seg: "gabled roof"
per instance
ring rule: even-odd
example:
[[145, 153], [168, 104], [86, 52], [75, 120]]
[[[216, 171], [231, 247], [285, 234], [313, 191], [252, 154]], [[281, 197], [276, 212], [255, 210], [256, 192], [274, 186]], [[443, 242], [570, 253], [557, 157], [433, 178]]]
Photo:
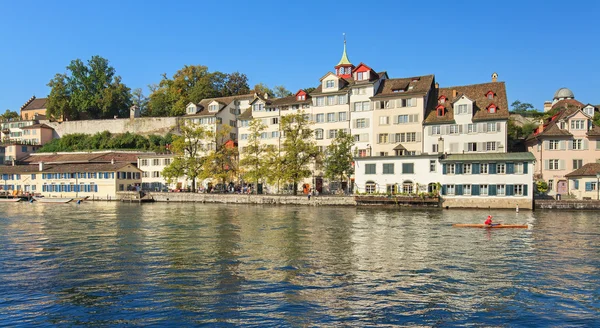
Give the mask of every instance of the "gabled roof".
[[[324, 93], [322, 90], [322, 84], [319, 84], [317, 88], [309, 94], [313, 97], [317, 95], [327, 95], [325, 94], [333, 95], [343, 93], [347, 93], [350, 88], [355, 85], [362, 86], [366, 83], [374, 83], [375, 80], [363, 81], [358, 83], [351, 77], [347, 78], [343, 78], [339, 77], [339, 90], [337, 91]], [[387, 72], [383, 71], [382, 72], [374, 73], [372, 74], [377, 77], [376, 80], [383, 77], [387, 78]]]
[[26, 110], [31, 110], [46, 109], [46, 105], [48, 98], [36, 98], [34, 95], [21, 109], [21, 111]]
[[241, 120], [247, 120], [252, 119], [252, 109], [253, 108], [249, 107], [238, 116], [238, 119]]
[[[379, 88], [371, 99], [398, 97], [406, 95], [417, 95], [415, 94], [423, 95], [428, 93], [433, 86], [434, 75], [428, 75], [424, 76], [405, 78], [384, 79], [380, 84]], [[394, 90], [403, 90], [403, 92], [397, 92]], [[418, 78], [418, 82], [414, 80]], [[410, 89], [411, 85], [413, 89]]]
[[[210, 98], [201, 100], [197, 105], [201, 109], [195, 114], [189, 115], [185, 117], [212, 116], [218, 113], [224, 108], [236, 100], [251, 100], [255, 98], [255, 93], [250, 93], [252, 94], [248, 94], [233, 96], [214, 98]], [[208, 106], [212, 101], [216, 101], [224, 105], [222, 108], [215, 112], [209, 112]]]
[[554, 104], [553, 104], [551, 109], [554, 109], [560, 107], [565, 108], [574, 107], [581, 108], [585, 107], [585, 105], [578, 101], [574, 99], [562, 99], [564, 100], [560, 100]]
[[62, 153], [35, 153], [30, 155], [19, 161], [25, 164], [37, 164], [41, 162], [48, 163], [70, 163], [74, 164], [79, 163], [109, 163], [113, 160], [117, 163], [137, 163], [137, 157], [142, 154], [146, 154], [148, 152], [118, 152], [108, 151], [110, 152], [70, 153], [66, 152]]
[[63, 164], [45, 165], [41, 171], [39, 170], [39, 166], [33, 165], [0, 166], [0, 174], [37, 173], [64, 173], [87, 172], [113, 172], [128, 166], [134, 168], [140, 172], [142, 171], [130, 163], [82, 163], [78, 164]]
[[35, 128], [47, 129], [54, 130], [53, 128], [45, 124], [32, 124], [34, 125], [25, 126], [20, 128], [21, 130], [26, 129], [37, 129]]
[[[503, 82], [491, 82], [462, 86], [457, 86], [438, 89], [434, 98], [438, 100], [440, 96], [444, 95], [447, 100], [442, 105], [446, 108], [444, 116], [437, 116], [436, 108], [440, 105], [437, 101], [427, 109], [427, 113], [425, 117], [424, 124], [446, 123], [454, 123], [454, 112], [452, 104], [463, 95], [473, 100], [473, 121], [500, 120], [508, 120], [509, 116], [509, 111], [505, 83]], [[497, 106], [495, 113], [489, 113], [486, 109], [492, 103]], [[490, 90], [494, 92], [496, 96], [492, 99], [488, 99], [486, 95]]]
[[[540, 128], [539, 127], [531, 134], [525, 139], [528, 141], [536, 138], [543, 137], [567, 137], [572, 135], [569, 131], [560, 128], [557, 124], [560, 120], [565, 120], [574, 115], [581, 110], [584, 106], [580, 107], [570, 102], [566, 102], [561, 104], [563, 109], [557, 114], [546, 120], [542, 126], [543, 130], [542, 132], [538, 132]], [[594, 125], [592, 129], [587, 132], [588, 136], [596, 136], [600, 135], [600, 128]], [[575, 99], [565, 99], [557, 102], [557, 104], [561, 102]]]
[[295, 105], [308, 104], [312, 103], [310, 95], [307, 94], [305, 98], [307, 99], [303, 100], [297, 100], [297, 96], [295, 95], [290, 96], [281, 98], [276, 98], [271, 100], [270, 104], [269, 104], [265, 107], [275, 107], [287, 105]]
[[573, 171], [565, 175], [567, 177], [589, 176], [596, 177], [596, 173], [600, 173], [600, 163], [589, 163], [584, 165], [580, 168]]

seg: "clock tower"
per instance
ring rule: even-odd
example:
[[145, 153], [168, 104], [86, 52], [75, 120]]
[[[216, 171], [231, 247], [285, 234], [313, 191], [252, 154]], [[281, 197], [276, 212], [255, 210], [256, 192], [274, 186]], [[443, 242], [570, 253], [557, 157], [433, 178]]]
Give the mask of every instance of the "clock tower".
[[342, 57], [338, 64], [335, 67], [335, 72], [337, 76], [344, 78], [350, 78], [352, 75], [352, 70], [354, 69], [354, 65], [349, 61], [346, 50], [346, 42], [345, 33], [344, 36], [344, 47]]

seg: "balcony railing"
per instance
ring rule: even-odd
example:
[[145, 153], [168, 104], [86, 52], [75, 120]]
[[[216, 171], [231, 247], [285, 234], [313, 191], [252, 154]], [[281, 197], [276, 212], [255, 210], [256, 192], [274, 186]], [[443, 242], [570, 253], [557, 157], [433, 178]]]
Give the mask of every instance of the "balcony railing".
[[0, 141], [0, 144], [5, 145], [40, 145], [40, 143], [38, 140], [30, 139], [17, 139], [5, 138]]

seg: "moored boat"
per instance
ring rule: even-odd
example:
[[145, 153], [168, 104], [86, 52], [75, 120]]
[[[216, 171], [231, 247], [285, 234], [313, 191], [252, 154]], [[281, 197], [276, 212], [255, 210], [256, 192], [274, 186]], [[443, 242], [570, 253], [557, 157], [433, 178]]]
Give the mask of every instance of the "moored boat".
[[34, 196], [33, 199], [38, 202], [43, 203], [67, 203], [72, 201], [74, 199], [70, 198], [48, 198], [44, 197]]
[[469, 228], [528, 228], [530, 227], [526, 224], [495, 224], [491, 225], [479, 224], [453, 224], [452, 227]]
[[0, 198], [0, 202], [18, 202], [22, 199], [20, 198]]

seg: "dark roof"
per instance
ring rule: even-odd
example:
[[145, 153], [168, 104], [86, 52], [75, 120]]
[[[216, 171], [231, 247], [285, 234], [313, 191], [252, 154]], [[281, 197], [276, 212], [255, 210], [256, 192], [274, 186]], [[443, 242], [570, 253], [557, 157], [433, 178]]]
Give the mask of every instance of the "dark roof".
[[53, 128], [45, 124], [33, 124], [33, 125], [22, 127], [21, 126], [21, 130], [26, 129], [33, 129], [37, 128], [48, 129], [54, 130]]
[[553, 104], [551, 109], [560, 108], [558, 107], [564, 108], [568, 108], [573, 107], [582, 108], [586, 106], [580, 102], [574, 99], [562, 99], [564, 100], [560, 100], [554, 104]]
[[34, 97], [24, 105], [21, 109], [21, 111], [25, 110], [29, 110], [46, 109], [47, 98], [36, 98]]
[[[560, 106], [552, 108], [564, 108], [556, 114], [545, 121], [544, 124], [539, 126], [533, 133], [528, 136], [526, 140], [531, 140], [540, 137], [551, 137], [572, 136], [572, 134], [566, 130], [561, 129], [557, 124], [557, 122], [573, 115], [585, 106], [580, 103], [581, 107], [572, 102], [573, 99], [565, 99], [556, 103], [555, 106], [561, 103]], [[593, 136], [600, 135], [600, 129], [594, 125], [592, 130], [588, 131], [588, 135]], [[539, 132], [541, 127], [544, 131]]]
[[31, 165], [1, 166], [0, 167], [0, 174], [7, 173], [7, 174], [30, 173], [38, 172], [47, 173], [62, 173], [85, 172], [107, 172], [116, 171], [130, 165], [137, 169], [137, 168], [129, 163], [117, 163], [113, 164], [109, 163], [93, 163], [89, 164], [61, 164], [44, 166], [42, 171], [39, 170], [39, 166]]
[[589, 163], [584, 165], [580, 168], [573, 171], [565, 175], [566, 177], [585, 176], [591, 176], [595, 177], [597, 173], [600, 173], [600, 163]]
[[312, 103], [310, 95], [307, 94], [305, 98], [306, 98], [306, 100], [298, 101], [295, 95], [287, 96], [288, 97], [278, 98], [272, 99], [270, 103], [267, 107], [275, 107], [287, 105], [295, 105], [308, 104]]
[[137, 163], [137, 157], [140, 155], [145, 154], [145, 152], [97, 152], [95, 153], [38, 153], [30, 155], [19, 161], [25, 164], [36, 164], [42, 162], [50, 164], [55, 163], [110, 163], [113, 159], [117, 163]]
[[[387, 79], [383, 80], [375, 94], [371, 99], [381, 98], [396, 97], [404, 95], [425, 94], [433, 87], [434, 75], [425, 75], [427, 76], [422, 76], [406, 78], [401, 78]], [[412, 90], [408, 88], [412, 86]], [[403, 90], [400, 92], [396, 90]]]
[[[210, 98], [201, 100], [197, 105], [201, 109], [196, 114], [188, 115], [185, 117], [206, 116], [212, 116], [221, 111], [224, 107], [228, 105], [235, 100], [251, 100], [255, 97], [255, 93], [240, 95], [234, 96], [214, 98]], [[208, 106], [213, 100], [224, 106], [218, 110], [220, 111], [214, 112], [209, 112]]]
[[535, 156], [530, 152], [515, 152], [513, 153], [485, 153], [463, 154], [450, 154], [440, 161], [444, 162], [469, 161], [530, 161], [528, 160], [535, 161]]
[[338, 91], [330, 92], [322, 92], [322, 83], [319, 84], [317, 88], [309, 94], [313, 97], [317, 95], [326, 95], [330, 94], [333, 95], [341, 93], [347, 93], [349, 89], [353, 86], [357, 85], [361, 85], [369, 83], [373, 83], [377, 80], [382, 77], [387, 76], [387, 72], [384, 71], [376, 73], [372, 71], [374, 74], [370, 75], [376, 77], [375, 79], [371, 78], [370, 80], [366, 81], [355, 81], [352, 77], [344, 78], [338, 77], [340, 81], [340, 86]]
[[[490, 82], [479, 84], [441, 88], [434, 93], [436, 101], [432, 101], [432, 105], [428, 106], [426, 117], [424, 121], [425, 124], [442, 123], [454, 123], [453, 109], [452, 104], [456, 101], [463, 95], [473, 100], [473, 121], [498, 120], [507, 120], [509, 117], [509, 111], [505, 83], [503, 82]], [[445, 116], [437, 116], [437, 108], [439, 104], [445, 107]], [[489, 113], [486, 108], [492, 104], [496, 105], [496, 113]], [[491, 90], [494, 94], [494, 99], [488, 99], [487, 94]], [[443, 103], [439, 103], [439, 98], [443, 95], [447, 100]]]
[[240, 120], [243, 120], [252, 119], [252, 109], [251, 107], [247, 109], [244, 112], [238, 116], [239, 121]]

